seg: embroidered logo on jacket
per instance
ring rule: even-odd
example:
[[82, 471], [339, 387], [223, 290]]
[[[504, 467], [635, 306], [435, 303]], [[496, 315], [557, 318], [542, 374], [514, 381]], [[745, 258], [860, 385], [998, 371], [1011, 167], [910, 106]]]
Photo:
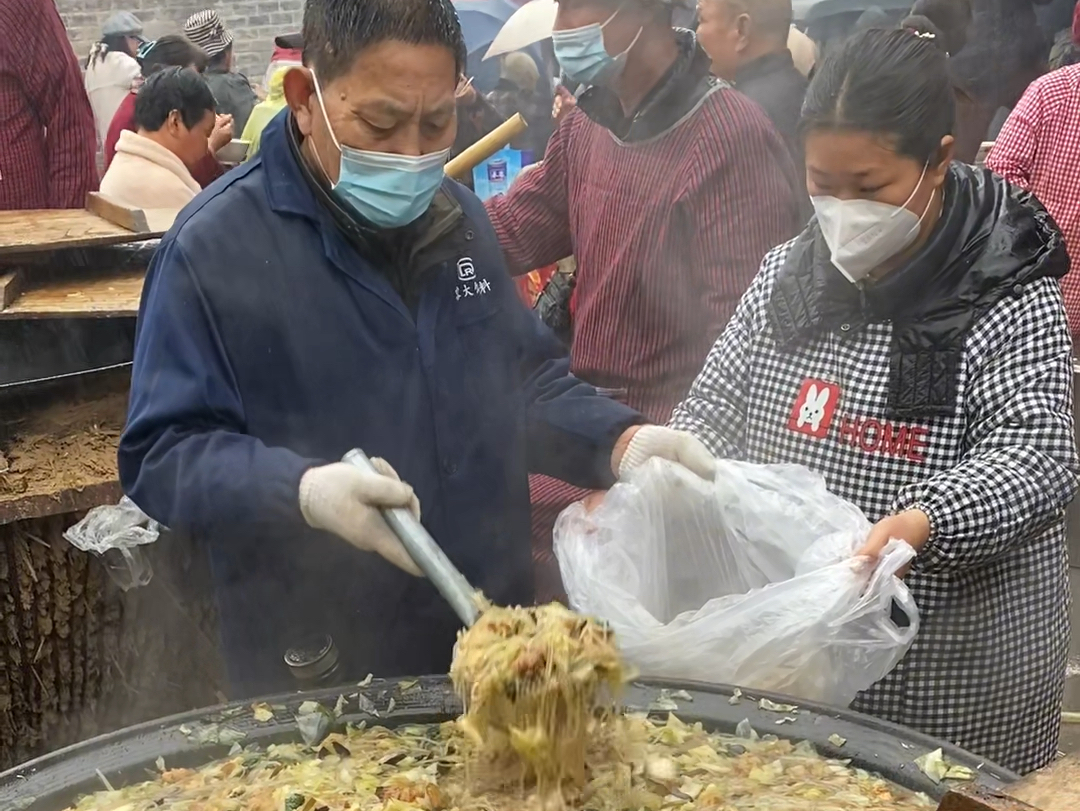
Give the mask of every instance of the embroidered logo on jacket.
[[473, 260], [467, 256], [457, 261], [457, 271], [458, 283], [455, 287], [455, 300], [459, 301], [465, 298], [485, 296], [492, 291], [492, 282], [484, 277], [478, 278], [476, 269]]
[[840, 397], [840, 388], [836, 385], [822, 380], [806, 379], [801, 387], [788, 421], [788, 428], [793, 431], [805, 434], [816, 439], [826, 438]]
[[474, 281], [476, 277], [475, 267], [473, 261], [470, 257], [465, 257], [458, 260], [457, 267], [458, 281]]

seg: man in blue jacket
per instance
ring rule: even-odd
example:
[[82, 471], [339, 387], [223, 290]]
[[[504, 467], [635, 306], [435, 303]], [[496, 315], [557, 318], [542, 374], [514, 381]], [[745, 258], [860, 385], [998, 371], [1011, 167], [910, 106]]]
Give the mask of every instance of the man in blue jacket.
[[[157, 253], [148, 276], [139, 319], [129, 418], [118, 455], [123, 488], [144, 511], [173, 529], [206, 541], [210, 550], [233, 695], [247, 696], [292, 686], [283, 653], [329, 634], [338, 650], [342, 677], [445, 672], [459, 622], [412, 563], [380, 517], [379, 507], [411, 506], [469, 580], [497, 604], [532, 601], [527, 472], [537, 471], [590, 488], [606, 487], [620, 473], [656, 454], [707, 473], [712, 457], [688, 435], [642, 424], [641, 416], [572, 377], [558, 341], [520, 304], [483, 207], [472, 194], [443, 177], [443, 162], [455, 135], [455, 87], [466, 60], [461, 32], [450, 0], [308, 0], [304, 14], [305, 68], [294, 68], [284, 80], [288, 108], [266, 127], [258, 157], [212, 185], [183, 211]], [[377, 476], [337, 462], [352, 446], [381, 459]]]

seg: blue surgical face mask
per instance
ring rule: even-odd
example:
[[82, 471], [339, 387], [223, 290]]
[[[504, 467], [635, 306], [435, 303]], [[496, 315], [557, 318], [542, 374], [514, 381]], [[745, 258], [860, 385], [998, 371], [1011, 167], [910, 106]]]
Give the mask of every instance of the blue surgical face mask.
[[602, 24], [595, 23], [577, 28], [552, 31], [552, 37], [555, 54], [561, 68], [571, 80], [580, 84], [595, 85], [609, 82], [621, 73], [629, 52], [641, 36], [642, 27], [626, 50], [616, 56], [611, 56], [604, 47], [603, 30], [622, 9], [618, 9]]
[[[409, 156], [356, 149], [340, 143], [329, 122], [318, 79], [313, 75], [316, 92], [328, 130], [340, 154], [339, 176], [332, 188], [338, 199], [377, 228], [396, 228], [412, 223], [427, 211], [444, 179], [444, 166], [449, 154], [449, 149], [420, 156]], [[313, 149], [320, 166], [327, 173], [317, 152]]]

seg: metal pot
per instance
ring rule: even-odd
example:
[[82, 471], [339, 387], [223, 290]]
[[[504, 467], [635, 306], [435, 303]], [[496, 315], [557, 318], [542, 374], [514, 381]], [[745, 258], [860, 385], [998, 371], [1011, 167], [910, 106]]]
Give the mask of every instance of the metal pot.
[[[267, 744], [300, 739], [294, 715], [303, 701], [312, 700], [332, 708], [342, 693], [347, 696], [358, 692], [376, 705], [379, 719], [359, 710], [357, 699], [349, 699], [338, 723], [366, 721], [387, 726], [445, 721], [459, 714], [462, 706], [445, 676], [429, 676], [412, 683], [377, 679], [364, 688], [350, 687], [291, 694], [263, 699], [268, 703], [288, 706], [267, 724], [254, 721], [250, 701], [191, 712], [117, 731], [55, 752], [0, 774], [0, 808], [62, 811], [82, 795], [103, 789], [98, 771], [116, 787], [146, 779], [159, 756], [169, 768], [199, 766], [227, 753], [233, 737], [221, 743], [206, 742], [228, 733], [244, 733], [243, 743]], [[975, 770], [978, 784], [993, 789], [1018, 779], [1016, 775], [953, 746], [887, 722], [852, 712], [803, 702], [780, 695], [750, 690], [734, 705], [732, 687], [694, 683], [647, 682], [630, 685], [623, 699], [628, 709], [646, 710], [660, 695], [660, 690], [686, 690], [693, 700], [676, 699], [678, 716], [689, 722], [700, 721], [711, 730], [731, 733], [740, 721], [747, 718], [758, 732], [812, 742], [824, 756], [849, 758], [853, 765], [879, 774], [904, 787], [940, 797], [945, 790], [928, 779], [914, 764], [913, 759], [940, 747], [951, 761]], [[759, 698], [798, 705], [795, 722], [777, 726], [779, 714], [758, 708]], [[828, 741], [834, 733], [847, 740], [841, 748]], [[391, 698], [394, 702], [393, 712], [386, 712]]]

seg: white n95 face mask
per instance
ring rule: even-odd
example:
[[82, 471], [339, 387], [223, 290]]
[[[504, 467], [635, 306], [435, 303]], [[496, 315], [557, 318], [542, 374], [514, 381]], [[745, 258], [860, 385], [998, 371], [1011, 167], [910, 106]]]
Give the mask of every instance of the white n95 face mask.
[[843, 200], [830, 196], [813, 196], [811, 199], [823, 237], [830, 250], [832, 262], [851, 283], [859, 283], [883, 263], [910, 247], [917, 239], [923, 218], [929, 209], [932, 196], [921, 216], [915, 214], [905, 207], [915, 197], [926, 175], [928, 167], [924, 166], [923, 173], [904, 206], [899, 207], [874, 201], [859, 199]]

